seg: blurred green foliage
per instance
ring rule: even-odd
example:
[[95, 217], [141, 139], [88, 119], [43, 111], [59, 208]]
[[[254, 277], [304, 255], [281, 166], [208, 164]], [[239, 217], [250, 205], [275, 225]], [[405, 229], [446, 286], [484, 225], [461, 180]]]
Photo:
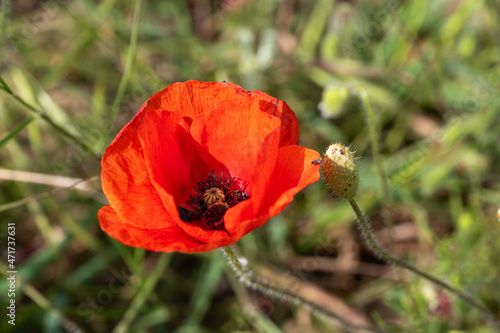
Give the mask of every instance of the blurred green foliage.
[[[261, 90], [288, 103], [296, 113], [301, 127], [301, 145], [323, 152], [330, 143], [339, 141], [358, 149], [361, 182], [358, 198], [377, 231], [383, 231], [380, 185], [373, 166], [364, 112], [352, 105], [333, 119], [323, 119], [318, 104], [343, 105], [328, 92], [331, 87], [366, 91], [373, 105], [379, 126], [382, 155], [388, 177], [394, 232], [393, 252], [472, 295], [500, 316], [500, 225], [496, 213], [500, 205], [500, 38], [500, 1], [459, 0], [421, 1], [179, 0], [173, 1], [59, 0], [12, 2], [3, 0], [1, 17], [0, 168], [87, 179], [100, 174], [100, 156], [121, 127], [127, 123], [146, 99], [172, 82], [189, 80], [231, 81], [249, 90]], [[220, 252], [192, 255], [151, 253], [119, 244], [101, 231], [95, 214], [105, 202], [96, 179], [87, 184], [95, 189], [89, 192], [71, 189], [53, 191], [52, 187], [28, 181], [0, 180], [0, 228], [3, 273], [7, 263], [7, 223], [16, 222], [16, 261], [18, 274], [16, 326], [8, 325], [6, 315], [8, 283], [4, 278], [0, 283], [1, 332], [9, 332], [183, 332], [274, 332], [335, 331], [293, 306], [275, 303], [263, 296], [246, 290], [225, 273]], [[237, 243], [243, 253], [258, 267], [267, 267], [319, 285], [325, 294], [332, 294], [389, 332], [491, 332], [479, 312], [411, 275], [398, 282], [376, 270], [370, 274], [292, 264], [297, 256], [384, 265], [366, 249], [353, 226], [354, 215], [346, 202], [335, 199], [322, 179], [297, 195], [295, 201], [281, 214]]]

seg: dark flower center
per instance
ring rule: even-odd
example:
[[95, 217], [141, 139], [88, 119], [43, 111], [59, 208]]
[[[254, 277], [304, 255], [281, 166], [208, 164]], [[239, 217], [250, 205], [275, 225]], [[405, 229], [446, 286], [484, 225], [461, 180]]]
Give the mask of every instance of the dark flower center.
[[179, 206], [179, 212], [183, 221], [188, 222], [200, 221], [203, 229], [210, 230], [225, 230], [224, 221], [224, 216], [227, 210], [249, 197], [244, 187], [238, 184], [235, 177], [231, 178], [225, 177], [222, 173], [218, 174], [212, 170], [210, 174], [202, 176], [200, 180], [194, 188], [195, 194], [190, 196], [190, 199], [185, 203], [193, 209], [191, 210]]

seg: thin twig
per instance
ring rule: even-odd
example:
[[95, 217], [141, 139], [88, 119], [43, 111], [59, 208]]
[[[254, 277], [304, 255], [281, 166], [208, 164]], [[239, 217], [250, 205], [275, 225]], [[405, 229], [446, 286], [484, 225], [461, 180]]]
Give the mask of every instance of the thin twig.
[[95, 176], [88, 179], [85, 179], [70, 177], [40, 173], [25, 171], [8, 169], [0, 168], [0, 180], [6, 180], [30, 183], [48, 185], [48, 186], [68, 188], [75, 188], [84, 192], [92, 192], [96, 190], [88, 183], [96, 180], [99, 176]]
[[[99, 179], [99, 176], [94, 176], [87, 179], [83, 179], [64, 177], [62, 178], [75, 179], [75, 182], [63, 187], [58, 187], [54, 189], [25, 198], [15, 201], [3, 204], [0, 205], [0, 212], [1, 212], [21, 206], [27, 204], [31, 202], [40, 200], [44, 198], [52, 196], [58, 193], [66, 190], [75, 188], [92, 197], [90, 194], [95, 191], [88, 184]], [[106, 200], [101, 200], [99, 196], [97, 197], [93, 197], [96, 201], [102, 202], [103, 204], [107, 204]], [[0, 169], [0, 179], [9, 179], [7, 178], [2, 178], [2, 169]], [[53, 185], [56, 186], [62, 186], [60, 185]], [[51, 183], [46, 185], [52, 185]]]

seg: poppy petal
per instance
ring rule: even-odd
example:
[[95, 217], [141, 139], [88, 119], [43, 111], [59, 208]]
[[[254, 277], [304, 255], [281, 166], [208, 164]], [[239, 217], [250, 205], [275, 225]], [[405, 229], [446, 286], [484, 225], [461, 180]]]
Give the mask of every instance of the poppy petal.
[[298, 121], [292, 109], [288, 106], [286, 102], [278, 100], [262, 92], [258, 91], [253, 94], [254, 97], [262, 95], [266, 102], [272, 104], [272, 108], [267, 105], [263, 108], [266, 112], [281, 119], [281, 123], [280, 148], [288, 145], [297, 145], [299, 138], [299, 126]]
[[[198, 150], [203, 150], [199, 147], [196, 147], [194, 154], [192, 163], [191, 168], [190, 181], [191, 187], [195, 187], [197, 183], [201, 180], [201, 177], [210, 174], [212, 170], [216, 170], [225, 174], [229, 174], [226, 168], [222, 164], [218, 165], [210, 165], [209, 167], [201, 157]], [[202, 153], [205, 154], [207, 153]]]
[[143, 117], [141, 125], [138, 131], [139, 138], [144, 152], [144, 157], [151, 180], [162, 200], [165, 208], [175, 220], [180, 221], [177, 208], [180, 203], [185, 203], [189, 198], [189, 194], [191, 190], [190, 181], [190, 172], [194, 151], [194, 142], [189, 131], [189, 127], [179, 115], [166, 111], [149, 112]]
[[168, 110], [178, 114], [182, 117], [193, 119], [211, 106], [223, 101], [238, 98], [246, 98], [251, 97], [272, 104], [273, 107], [266, 106], [265, 111], [266, 112], [281, 119], [282, 123], [281, 128], [280, 147], [298, 144], [299, 130], [297, 118], [286, 102], [278, 100], [261, 91], [248, 91], [235, 84], [228, 82], [205, 82], [190, 80], [185, 82], [180, 82], [172, 84], [154, 95], [147, 101], [142, 106], [139, 113], [146, 113], [153, 110]]
[[317, 181], [320, 176], [319, 169], [321, 164], [313, 164], [312, 161], [321, 157], [318, 152], [299, 146], [288, 146], [279, 149], [276, 165], [259, 213], [259, 216], [267, 215], [271, 217], [280, 213], [286, 205], [288, 205], [293, 199], [294, 195], [308, 185]]
[[267, 157], [267, 163], [274, 165], [278, 147], [279, 133], [281, 122], [279, 118], [267, 114], [261, 111], [262, 101], [250, 98], [242, 98], [219, 103], [198, 116], [192, 123], [191, 132], [194, 139], [202, 147], [199, 151], [200, 155], [208, 165], [217, 162], [225, 166], [232, 176], [249, 181], [257, 168], [262, 168], [257, 164], [259, 155], [264, 148], [271, 155]]
[[[234, 212], [228, 211], [225, 217], [226, 224], [233, 226], [232, 237], [238, 240], [245, 235], [251, 231], [265, 224], [272, 216], [263, 216], [255, 217], [251, 219], [246, 219], [240, 220], [240, 216], [239, 218], [238, 215], [245, 215], [244, 211], [246, 207], [237, 207], [241, 205], [233, 207], [238, 208], [244, 212], [242, 213], [235, 210]], [[245, 205], [245, 202], [241, 203]]]
[[[234, 237], [239, 238], [251, 231], [265, 224], [269, 219], [278, 214], [293, 200], [294, 195], [308, 185], [317, 181], [320, 177], [319, 170], [319, 166], [310, 162], [320, 157], [319, 153], [313, 150], [298, 146], [281, 147], [278, 151], [278, 156], [272, 176], [257, 217], [250, 220], [245, 220], [240, 217], [245, 215], [244, 209], [248, 209], [243, 202], [227, 212], [225, 219], [227, 225], [235, 225]], [[238, 212], [239, 209], [244, 212]]]
[[276, 137], [269, 135], [266, 140], [262, 145], [255, 164], [249, 188], [250, 199], [242, 202], [228, 210], [225, 217], [225, 225], [227, 230], [233, 235], [239, 235], [239, 237], [247, 233], [241, 228], [250, 220], [260, 215], [258, 213], [262, 205], [268, 188], [273, 176], [273, 172], [278, 156], [279, 150], [275, 149], [275, 144], [272, 144], [272, 140], [276, 140]]
[[136, 117], [124, 127], [106, 150], [101, 160], [102, 168], [101, 179], [104, 194], [119, 216], [130, 224], [142, 228], [164, 228], [175, 224], [175, 222], [166, 211], [162, 201], [150, 179], [150, 177], [143, 154], [143, 149], [139, 140], [138, 131], [143, 115]]
[[[199, 143], [198, 152], [207, 165], [217, 172], [227, 171], [229, 176], [242, 180], [246, 185], [250, 198], [229, 209], [228, 213], [235, 209], [234, 215], [238, 213], [239, 219], [251, 219], [255, 217], [262, 201], [265, 189], [273, 170], [278, 151], [280, 120], [261, 111], [261, 101], [247, 98], [222, 102], [207, 110], [193, 121], [191, 132], [195, 140]], [[228, 238], [232, 239], [237, 227], [235, 223], [225, 224], [227, 231], [215, 230], [205, 230], [198, 226], [186, 223], [180, 226], [188, 233], [195, 238], [204, 241], [217, 241]], [[217, 169], [221, 164], [225, 170]]]
[[198, 241], [191, 237], [175, 224], [167, 228], [155, 229], [146, 229], [131, 225], [122, 220], [112, 207], [109, 205], [101, 208], [98, 213], [98, 218], [102, 229], [110, 236], [128, 246], [139, 247], [152, 251], [171, 252], [175, 251], [184, 252], [200, 252], [210, 250], [212, 245]]
[[176, 113], [183, 117], [194, 118], [203, 112], [209, 107], [221, 101], [233, 99], [245, 91], [236, 84], [225, 82], [221, 83], [217, 82], [204, 82], [193, 80], [188, 80], [190, 81], [174, 83], [152, 96], [143, 106], [141, 110], [145, 111], [156, 110], [168, 110]]

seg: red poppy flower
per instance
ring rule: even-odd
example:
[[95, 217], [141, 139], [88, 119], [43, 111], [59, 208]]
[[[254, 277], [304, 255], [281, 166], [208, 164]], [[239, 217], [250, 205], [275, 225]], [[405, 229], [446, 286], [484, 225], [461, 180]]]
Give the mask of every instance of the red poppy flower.
[[127, 245], [154, 251], [202, 252], [233, 244], [246, 234], [282, 211], [298, 191], [319, 179], [319, 165], [310, 162], [319, 158], [318, 152], [298, 146], [298, 122], [293, 112], [286, 103], [259, 91], [247, 91], [232, 83], [219, 83], [188, 81], [173, 84], [151, 97], [141, 108], [136, 116], [121, 130], [105, 152], [102, 161], [102, 188], [110, 204], [100, 209], [98, 216], [102, 229], [112, 237]]

